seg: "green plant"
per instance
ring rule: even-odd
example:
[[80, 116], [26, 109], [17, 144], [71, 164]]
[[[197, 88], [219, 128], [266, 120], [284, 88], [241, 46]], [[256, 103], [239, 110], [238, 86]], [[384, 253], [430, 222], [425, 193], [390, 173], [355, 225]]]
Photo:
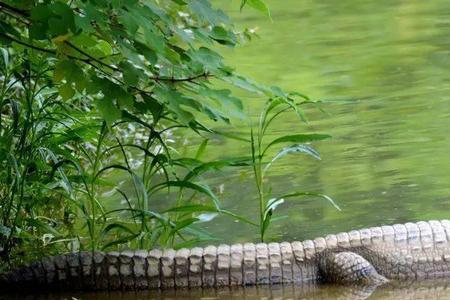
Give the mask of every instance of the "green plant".
[[[2, 86], [2, 154], [1, 159], [8, 167], [1, 171], [2, 252], [7, 261], [12, 252], [28, 246], [40, 251], [23, 236], [40, 241], [42, 247], [61, 245], [60, 251], [82, 248], [91, 249], [139, 245], [158, 246], [176, 245], [187, 234], [193, 233], [196, 222], [209, 220], [216, 213], [235, 215], [222, 209], [217, 198], [201, 180], [201, 174], [209, 169], [223, 167], [234, 162], [208, 162], [179, 156], [168, 146], [164, 134], [180, 127], [200, 134], [216, 132], [207, 125], [213, 121], [230, 122], [231, 117], [242, 115], [242, 102], [227, 89], [214, 87], [213, 81], [221, 81], [231, 86], [270, 96], [279, 90], [260, 85], [234, 71], [213, 48], [218, 45], [233, 46], [252, 36], [249, 31], [237, 31], [228, 17], [205, 0], [179, 1], [13, 1], [0, 1], [0, 43], [5, 65], [0, 78]], [[152, 200], [166, 194], [177, 199], [158, 211], [150, 206]], [[121, 132], [128, 127], [136, 127], [145, 138], [138, 142], [131, 133], [124, 137]], [[269, 12], [260, 0], [247, 2], [253, 8]], [[110, 202], [103, 194], [112, 190], [121, 195]], [[58, 214], [48, 210], [48, 204], [59, 204]], [[120, 186], [115, 177], [123, 179], [130, 189]], [[212, 204], [197, 200], [199, 194], [211, 200]], [[136, 168], [131, 161], [142, 160], [142, 166]], [[5, 66], [15, 61], [11, 71]], [[18, 93], [17, 84], [22, 86]]]
[[[251, 148], [253, 172], [258, 193], [259, 211], [259, 218], [260, 240], [264, 241], [266, 233], [270, 225], [274, 220], [273, 216], [274, 210], [286, 200], [284, 199], [305, 196], [311, 196], [324, 198], [333, 205], [336, 209], [340, 210], [332, 198], [326, 195], [320, 193], [304, 191], [296, 191], [273, 197], [271, 194], [271, 189], [267, 187], [267, 174], [273, 164], [279, 159], [289, 154], [296, 154], [301, 153], [309, 155], [316, 159], [320, 160], [319, 153], [306, 143], [315, 141], [319, 141], [331, 138], [329, 135], [312, 133], [304, 134], [297, 134], [280, 136], [270, 141], [265, 143], [264, 139], [268, 132], [269, 127], [276, 120], [289, 112], [294, 112], [301, 121], [307, 121], [302, 111], [304, 104], [315, 103], [303, 95], [296, 93], [292, 93], [282, 97], [275, 97], [270, 99], [260, 114], [256, 129], [252, 126], [250, 135], [251, 139]], [[294, 143], [281, 149], [273, 156], [268, 161], [267, 159], [274, 147], [289, 143]]]
[[[2, 56], [0, 79], [0, 162], [4, 168], [0, 169], [0, 235], [1, 259], [9, 263], [53, 252], [74, 251], [78, 249], [102, 249], [168, 247], [188, 246], [213, 237], [198, 227], [199, 223], [213, 220], [219, 213], [252, 225], [256, 224], [222, 207], [218, 198], [204, 181], [203, 174], [230, 166], [253, 166], [257, 183], [261, 208], [260, 224], [262, 240], [271, 220], [272, 212], [283, 199], [265, 200], [269, 193], [264, 185], [265, 174], [272, 162], [287, 153], [294, 152], [294, 146], [283, 150], [268, 164], [264, 160], [272, 146], [285, 142], [304, 142], [321, 139], [319, 135], [288, 136], [270, 143], [264, 149], [262, 140], [269, 124], [288, 108], [300, 113], [291, 96], [276, 87], [264, 86], [234, 71], [213, 48], [219, 46], [233, 47], [253, 36], [249, 30], [238, 31], [223, 11], [214, 8], [208, 0], [146, 0], [138, 1], [72, 0], [68, 1], [2, 0], [0, 4], [0, 49]], [[230, 123], [232, 119], [243, 115], [243, 102], [230, 92], [237, 87], [272, 99], [262, 116], [257, 134], [251, 133], [253, 157], [204, 161], [201, 157], [209, 142], [205, 139], [194, 156], [182, 156], [168, 142], [186, 132], [203, 136], [222, 133], [211, 128], [214, 122]], [[240, 6], [248, 5], [270, 16], [267, 6], [260, 0], [243, 0]], [[316, 155], [310, 147], [297, 145], [296, 151]]]
[[[9, 261], [12, 252], [19, 259], [25, 255], [36, 256], [42, 248], [57, 248], [64, 234], [59, 231], [64, 227], [65, 232], [72, 230], [67, 218], [68, 212], [65, 206], [65, 202], [72, 189], [72, 184], [68, 179], [64, 164], [59, 158], [65, 150], [57, 141], [65, 132], [70, 123], [76, 121], [76, 112], [68, 104], [57, 101], [57, 95], [49, 83], [49, 66], [47, 62], [34, 57], [27, 51], [20, 57], [1, 48], [0, 72], [2, 76], [0, 82], [0, 166], [0, 214], [1, 218], [0, 229], [0, 252], [2, 260]], [[34, 59], [34, 64], [30, 63], [29, 59]]]
[[[77, 201], [84, 220], [83, 227], [88, 228], [88, 249], [108, 249], [122, 245], [135, 248], [172, 247], [180, 247], [194, 244], [206, 239], [210, 240], [215, 238], [195, 227], [195, 224], [212, 220], [218, 213], [249, 222], [233, 213], [221, 208], [218, 198], [207, 185], [197, 181], [198, 176], [214, 167], [219, 168], [239, 163], [238, 160], [208, 162], [204, 163], [197, 158], [180, 157], [174, 158], [166, 144], [161, 132], [152, 132], [153, 128], [146, 127], [144, 132], [149, 131], [141, 145], [135, 140], [136, 132], [125, 135], [123, 130], [117, 130], [120, 124], [115, 125], [110, 131], [104, 123], [96, 144], [91, 145], [91, 151], [84, 148], [81, 152], [88, 156], [88, 162], [80, 163], [84, 179], [88, 178], [88, 187], [83, 186], [79, 191], [81, 195]], [[165, 205], [165, 209], [158, 211], [151, 208], [151, 200], [161, 198], [166, 191], [169, 197], [177, 199], [175, 203]], [[124, 205], [111, 204], [105, 205], [108, 201], [100, 195], [104, 188], [113, 189], [108, 192], [108, 198], [115, 194], [119, 195]], [[110, 176], [119, 177], [124, 184], [117, 183]], [[132, 160], [143, 162], [138, 166], [133, 166]], [[118, 197], [115, 202], [120, 202]]]

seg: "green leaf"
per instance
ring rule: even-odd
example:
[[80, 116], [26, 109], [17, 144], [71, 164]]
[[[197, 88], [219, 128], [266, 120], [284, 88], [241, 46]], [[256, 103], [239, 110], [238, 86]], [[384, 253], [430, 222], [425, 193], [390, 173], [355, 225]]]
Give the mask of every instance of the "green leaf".
[[263, 154], [272, 146], [277, 144], [290, 142], [295, 143], [303, 143], [323, 140], [331, 138], [331, 136], [330, 135], [322, 134], [297, 134], [293, 135], [286, 135], [278, 138], [269, 143], [263, 152]]
[[144, 75], [141, 71], [134, 67], [131, 63], [124, 61], [122, 62], [121, 62], [120, 66], [123, 72], [123, 78], [125, 82], [129, 85], [133, 86], [137, 84], [139, 80], [140, 76]]
[[234, 33], [225, 29], [224, 27], [220, 26], [215, 26], [212, 30], [210, 34], [210, 37], [218, 42], [218, 43], [228, 45], [234, 45], [237, 43], [237, 39]]
[[55, 70], [53, 74], [53, 77], [56, 82], [61, 82], [64, 78], [68, 82], [74, 83], [77, 88], [77, 90], [82, 91], [86, 84], [86, 81], [83, 70], [73, 61], [69, 60], [62, 60], [56, 65]]
[[272, 92], [269, 89], [253, 80], [244, 76], [233, 73], [226, 76], [222, 76], [218, 77], [218, 78], [235, 86], [241, 89], [243, 89], [253, 93], [260, 94], [264, 94], [270, 97], [272, 96]]
[[[76, 33], [75, 20], [73, 11], [67, 4], [60, 2], [51, 3], [48, 7], [52, 11], [47, 21], [48, 23], [48, 30], [51, 36], [54, 37], [64, 35], [70, 32]], [[40, 16], [41, 19], [44, 16]]]
[[253, 8], [263, 13], [269, 17], [270, 19], [271, 17], [270, 11], [269, 9], [265, 2], [261, 0], [243, 0], [241, 3], [241, 8], [246, 5], [248, 5]]
[[209, 187], [201, 184], [197, 184], [189, 181], [184, 180], [182, 181], [168, 181], [160, 184], [156, 186], [157, 190], [162, 188], [163, 187], [178, 187], [191, 189], [195, 191], [197, 191], [209, 197], [213, 202], [215, 206], [219, 211], [220, 209], [220, 202], [216, 195], [211, 191]]
[[115, 239], [112, 241], [104, 244], [101, 248], [102, 252], [103, 251], [109, 248], [114, 247], [118, 245], [124, 244], [129, 242], [135, 239], [140, 236], [140, 233], [135, 233], [137, 234], [134, 234], [119, 238]]
[[104, 228], [103, 229], [100, 235], [100, 238], [103, 239], [112, 231], [114, 230], [120, 232], [118, 233], [125, 232], [130, 234], [134, 234], [134, 233], [131, 229], [124, 225], [120, 223], [110, 223]]
[[212, 221], [212, 220], [218, 216], [218, 213], [203, 213], [196, 216], [197, 220], [195, 223], [203, 223]]
[[9, 55], [8, 51], [4, 48], [0, 48], [0, 51], [2, 55], [3, 61], [5, 68], [6, 69], [9, 65]]
[[198, 93], [213, 100], [219, 105], [221, 110], [225, 112], [230, 116], [234, 116], [240, 119], [244, 119], [243, 110], [243, 105], [241, 100], [233, 96], [230, 90], [224, 89], [218, 90], [212, 89], [209, 87], [202, 87], [198, 89]]
[[164, 106], [159, 103], [156, 99], [152, 97], [147, 95], [142, 95], [143, 102], [135, 102], [134, 105], [140, 112], [145, 113], [149, 110], [155, 121], [159, 120], [161, 116], [164, 111]]
[[121, 110], [117, 108], [111, 100], [106, 98], [96, 101], [96, 105], [101, 114], [104, 119], [110, 126], [116, 121], [120, 119], [122, 114]]
[[188, 124], [195, 119], [194, 115], [190, 112], [184, 109], [182, 106], [190, 107], [197, 110], [201, 110], [199, 104], [192, 99], [186, 96], [175, 90], [162, 87], [157, 87], [154, 91], [154, 96], [161, 104], [165, 104], [170, 110], [174, 115], [174, 117], [180, 121], [181, 123]]
[[72, 88], [71, 83], [68, 82], [62, 85], [58, 88], [59, 93], [64, 100], [67, 100], [72, 98], [75, 94], [75, 90]]
[[209, 171], [214, 170], [220, 170], [225, 167], [232, 166], [247, 166], [251, 164], [251, 158], [249, 157], [238, 157], [240, 158], [225, 159], [207, 162], [206, 163], [202, 163], [197, 166], [185, 176], [184, 180], [191, 180], [196, 177]]
[[200, 21], [214, 25], [217, 25], [222, 23], [229, 24], [230, 20], [221, 10], [216, 10], [211, 7], [210, 1], [204, 0], [191, 0], [189, 3], [189, 7], [193, 13]]
[[188, 219], [184, 219], [176, 223], [176, 224], [172, 231], [172, 234], [186, 227], [187, 227], [192, 224], [197, 222], [199, 220], [196, 218], [186, 218]]
[[310, 196], [319, 197], [324, 199], [328, 201], [333, 207], [339, 211], [341, 211], [341, 209], [332, 198], [324, 194], [313, 192], [292, 192], [294, 193], [290, 193], [280, 196], [280, 198], [291, 198], [301, 196]]
[[204, 152], [208, 143], [209, 139], [204, 139], [200, 145], [196, 153], [195, 158], [196, 160], [200, 159]]
[[246, 218], [224, 209], [218, 209], [217, 207], [213, 206], [204, 205], [200, 205], [192, 204], [194, 205], [189, 205], [174, 207], [164, 211], [164, 213], [173, 212], [187, 212], [191, 213], [200, 212], [217, 212], [231, 217], [237, 220], [254, 226], [258, 226], [257, 224], [251, 221]]
[[191, 205], [186, 205], [173, 207], [163, 211], [163, 213], [178, 212], [186, 212], [190, 213], [203, 212], [216, 212], [220, 211], [214, 206], [212, 206], [197, 204], [189, 204]]
[[262, 235], [263, 237], [265, 233], [271, 223], [272, 219], [273, 213], [278, 206], [284, 203], [284, 199], [280, 198], [272, 198], [267, 202], [264, 210], [263, 223], [261, 230], [262, 231]]
[[219, 54], [206, 47], [201, 47], [196, 51], [193, 50], [189, 52], [189, 56], [195, 61], [205, 68], [204, 69], [212, 73], [216, 73], [222, 66], [223, 68], [222, 58]]
[[107, 41], [103, 40], [99, 40], [97, 44], [95, 45], [103, 54], [103, 56], [108, 56], [113, 54], [113, 51], [111, 45]]
[[283, 157], [288, 154], [304, 153], [309, 155], [319, 160], [321, 159], [319, 153], [312, 148], [306, 145], [296, 144], [292, 145], [284, 148], [278, 152], [266, 166], [263, 171], [265, 174], [267, 171], [275, 161]]
[[266, 203], [265, 212], [266, 214], [269, 211], [273, 211], [280, 205], [284, 203], [284, 199], [282, 198], [272, 198]]

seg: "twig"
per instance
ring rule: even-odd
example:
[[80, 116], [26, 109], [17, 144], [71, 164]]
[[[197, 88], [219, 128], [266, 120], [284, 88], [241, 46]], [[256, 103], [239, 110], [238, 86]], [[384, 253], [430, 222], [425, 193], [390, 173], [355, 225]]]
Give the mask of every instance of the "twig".
[[9, 10], [17, 14], [24, 16], [30, 16], [29, 12], [25, 10], [19, 9], [13, 6], [7, 4], [1, 1], [0, 2], [0, 8], [4, 8]]

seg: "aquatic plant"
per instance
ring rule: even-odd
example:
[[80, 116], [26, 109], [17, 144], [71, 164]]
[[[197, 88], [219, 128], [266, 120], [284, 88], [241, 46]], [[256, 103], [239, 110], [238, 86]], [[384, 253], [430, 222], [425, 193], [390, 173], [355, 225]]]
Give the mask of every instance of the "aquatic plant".
[[[283, 204], [286, 199], [303, 197], [307, 196], [312, 197], [319, 197], [325, 199], [337, 209], [340, 209], [332, 198], [324, 194], [308, 191], [294, 191], [273, 197], [272, 190], [268, 184], [268, 173], [272, 165], [280, 159], [289, 154], [306, 154], [320, 161], [320, 156], [318, 152], [308, 144], [311, 142], [320, 141], [331, 138], [328, 134], [307, 133], [300, 133], [289, 135], [281, 135], [266, 143], [265, 138], [268, 135], [269, 127], [286, 114], [290, 112], [296, 114], [299, 120], [306, 122], [306, 117], [303, 111], [303, 107], [314, 102], [304, 95], [297, 93], [284, 94], [280, 91], [280, 96], [275, 96], [269, 100], [260, 114], [257, 125], [251, 127], [251, 144], [252, 164], [255, 183], [258, 193], [260, 238], [263, 242], [270, 224], [277, 218], [273, 218], [274, 212], [279, 205]], [[280, 149], [272, 156], [273, 148], [284, 144], [291, 144]]]
[[[262, 139], [267, 128], [287, 105], [293, 109], [292, 96], [278, 88], [260, 84], [238, 73], [225, 63], [214, 47], [223, 46], [232, 47], [252, 38], [252, 32], [246, 29], [238, 31], [224, 12], [214, 8], [208, 0], [136, 1], [20, 1], [2, 0], [0, 4], [0, 49], [1, 55], [0, 100], [0, 258], [6, 263], [18, 263], [46, 254], [91, 249], [174, 247], [190, 246], [213, 237], [199, 227], [199, 223], [211, 221], [218, 215], [225, 215], [249, 224], [257, 225], [251, 221], [223, 208], [218, 198], [202, 177], [207, 172], [230, 166], [253, 166], [258, 185], [261, 208], [261, 240], [270, 224], [272, 212], [282, 199], [267, 200], [263, 179], [270, 164], [263, 161], [272, 146], [286, 142], [303, 142], [318, 140], [323, 136], [285, 137], [262, 148]], [[271, 99], [263, 115], [256, 135], [252, 133], [252, 158], [240, 158], [206, 161], [201, 158], [207, 147], [206, 134], [218, 134], [231, 139], [229, 134], [212, 129], [214, 122], [230, 123], [234, 118], [243, 116], [243, 102], [232, 93], [231, 89], [242, 89]], [[198, 135], [203, 140], [194, 156], [180, 154], [171, 141], [185, 132]], [[261, 0], [242, 0], [241, 8], [248, 5], [270, 16], [267, 6]], [[297, 145], [297, 151], [315, 154], [307, 145]], [[273, 159], [272, 163], [283, 155], [294, 151], [294, 145]]]

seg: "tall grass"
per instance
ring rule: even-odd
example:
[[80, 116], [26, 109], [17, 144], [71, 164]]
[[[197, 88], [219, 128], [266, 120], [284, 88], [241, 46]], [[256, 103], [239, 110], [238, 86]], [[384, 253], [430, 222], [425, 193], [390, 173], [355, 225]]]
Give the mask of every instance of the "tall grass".
[[[260, 240], [264, 241], [270, 224], [277, 219], [273, 217], [274, 211], [289, 198], [297, 198], [306, 196], [323, 198], [333, 205], [336, 209], [341, 210], [331, 197], [320, 193], [308, 191], [294, 191], [281, 195], [272, 195], [272, 190], [268, 184], [269, 180], [269, 173], [271, 166], [286, 155], [295, 154], [305, 154], [315, 159], [320, 160], [320, 154], [308, 143], [332, 138], [328, 134], [306, 133], [300, 133], [289, 135], [282, 135], [278, 136], [272, 140], [266, 141], [271, 126], [288, 113], [293, 113], [298, 117], [299, 121], [306, 122], [307, 120], [303, 112], [303, 107], [308, 104], [315, 103], [308, 98], [299, 94], [292, 94], [285, 98], [276, 97], [269, 100], [260, 115], [256, 126], [251, 126], [251, 152], [253, 172], [256, 186], [258, 193], [257, 197], [258, 203]], [[281, 148], [278, 147], [287, 144], [288, 145]]]
[[[208, 162], [201, 159], [207, 145], [206, 141], [200, 145], [195, 157], [182, 157], [169, 144], [173, 130], [186, 127], [170, 119], [166, 113], [134, 115], [126, 113], [120, 122], [107, 125], [90, 103], [94, 100], [80, 93], [65, 101], [57, 96], [56, 88], [50, 84], [51, 68], [45, 60], [32, 65], [17, 60], [2, 48], [0, 87], [0, 191], [0, 259], [8, 264], [17, 263], [44, 255], [83, 249], [97, 249], [108, 250], [121, 248], [184, 247], [215, 238], [199, 228], [198, 223], [212, 221], [219, 213], [246, 222], [251, 222], [229, 211], [222, 209], [219, 199], [202, 180], [202, 175], [211, 170], [218, 170], [226, 166], [249, 164], [248, 160], [241, 158]], [[177, 200], [168, 202], [161, 210], [155, 210], [154, 201], [164, 197]]]
[[54, 237], [61, 238], [59, 229], [63, 223], [67, 233], [71, 230], [68, 220], [68, 212], [65, 206], [66, 200], [72, 191], [72, 185], [65, 171], [65, 161], [59, 157], [67, 150], [55, 142], [74, 120], [73, 108], [67, 103], [58, 101], [54, 90], [48, 84], [48, 75], [49, 67], [45, 61], [38, 61], [33, 65], [36, 69], [26, 62], [14, 60], [8, 52], [2, 49], [2, 58], [0, 62], [0, 160], [1, 167], [0, 172], [0, 255], [3, 260], [9, 261], [13, 252], [17, 257], [37, 255], [41, 250], [52, 242]]

